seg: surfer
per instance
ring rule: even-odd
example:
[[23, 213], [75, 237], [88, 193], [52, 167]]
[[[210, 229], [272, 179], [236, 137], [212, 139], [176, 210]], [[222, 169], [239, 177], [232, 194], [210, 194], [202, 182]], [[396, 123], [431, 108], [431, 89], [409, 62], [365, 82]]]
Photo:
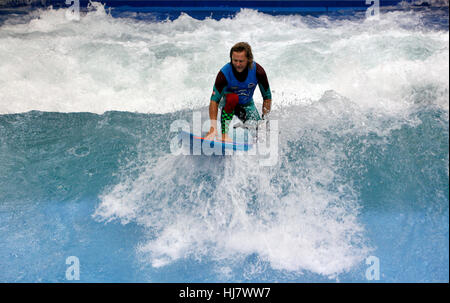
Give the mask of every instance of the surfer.
[[222, 138], [223, 142], [232, 140], [228, 135], [229, 124], [235, 114], [243, 123], [250, 120], [257, 121], [262, 120], [255, 106], [253, 99], [253, 94], [257, 84], [263, 97], [262, 116], [263, 120], [271, 110], [271, 93], [266, 73], [264, 69], [257, 63], [253, 61], [253, 56], [251, 48], [249, 44], [245, 42], [239, 42], [232, 47], [230, 51], [230, 62], [225, 65], [218, 73], [214, 85], [209, 107], [209, 114], [211, 122], [210, 130], [204, 139], [213, 140], [217, 135], [217, 122], [218, 108], [222, 108], [220, 122], [221, 120]]

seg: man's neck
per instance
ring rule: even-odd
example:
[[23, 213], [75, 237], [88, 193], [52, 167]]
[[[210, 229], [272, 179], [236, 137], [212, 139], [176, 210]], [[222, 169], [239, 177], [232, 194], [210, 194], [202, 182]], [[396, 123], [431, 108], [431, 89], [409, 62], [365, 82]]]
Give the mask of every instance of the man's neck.
[[248, 73], [248, 66], [240, 73], [236, 70], [234, 66], [232, 64], [232, 70], [234, 75], [238, 81], [243, 82], [247, 79]]

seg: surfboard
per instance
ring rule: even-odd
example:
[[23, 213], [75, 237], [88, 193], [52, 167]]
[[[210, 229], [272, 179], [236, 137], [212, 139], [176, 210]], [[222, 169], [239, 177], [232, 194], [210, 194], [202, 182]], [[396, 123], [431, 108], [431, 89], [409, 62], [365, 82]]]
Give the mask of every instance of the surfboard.
[[196, 135], [192, 133], [180, 130], [179, 135], [179, 140], [184, 140], [186, 143], [188, 139], [190, 143], [189, 145], [191, 150], [198, 149], [199, 148], [203, 150], [205, 149], [205, 147], [209, 149], [218, 151], [231, 150], [247, 151], [253, 148], [253, 143], [236, 141], [230, 142], [218, 140], [207, 140], [202, 136]]

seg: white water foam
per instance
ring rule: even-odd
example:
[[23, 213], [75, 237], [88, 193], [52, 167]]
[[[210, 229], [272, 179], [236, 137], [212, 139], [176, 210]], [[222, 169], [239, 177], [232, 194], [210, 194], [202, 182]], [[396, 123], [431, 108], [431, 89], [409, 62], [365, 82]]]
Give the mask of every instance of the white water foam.
[[[285, 106], [308, 104], [320, 99], [325, 91], [332, 90], [369, 109], [396, 114], [405, 111], [417, 102], [422, 102], [422, 91], [432, 92], [425, 101], [436, 105], [448, 111], [449, 56], [448, 31], [424, 30], [417, 15], [410, 12], [394, 12], [383, 14], [379, 20], [330, 20], [326, 17], [315, 18], [299, 16], [271, 16], [245, 9], [232, 18], [196, 20], [185, 14], [173, 21], [153, 22], [111, 17], [98, 2], [77, 21], [66, 19], [67, 9], [52, 9], [36, 11], [30, 21], [6, 23], [0, 27], [0, 113], [13, 113], [33, 110], [67, 112], [84, 111], [98, 113], [114, 110], [150, 113], [164, 113], [207, 106], [217, 72], [228, 60], [228, 51], [236, 41], [247, 41], [253, 46], [255, 58], [267, 71], [272, 90], [275, 110]], [[261, 99], [256, 92], [256, 102]]]
[[[351, 109], [348, 102], [330, 93], [322, 101], [284, 116], [283, 121], [278, 165], [271, 167], [260, 166], [258, 156], [236, 155], [228, 158], [196, 156], [164, 156], [151, 163], [138, 165], [141, 170], [136, 174], [124, 166], [121, 181], [104, 190], [94, 216], [97, 220], [106, 221], [118, 220], [124, 224], [135, 222], [147, 228], [149, 237], [137, 248], [142, 260], [158, 268], [186, 258], [215, 260], [218, 272], [231, 279], [234, 275], [233, 268], [243, 262], [247, 256], [257, 254], [260, 265], [244, 275], [248, 280], [263, 271], [266, 263], [273, 269], [300, 274], [306, 271], [332, 278], [350, 270], [362, 262], [371, 250], [364, 237], [364, 228], [358, 220], [359, 210], [358, 195], [348, 183], [341, 178], [339, 170], [345, 157], [342, 143], [327, 147], [328, 140], [323, 132], [345, 122], [345, 118], [363, 115], [355, 109]], [[298, 155], [295, 147], [287, 143], [298, 141], [299, 136], [312, 140], [311, 148], [303, 158]], [[345, 130], [365, 133], [379, 128], [376, 123], [365, 128], [357, 124], [354, 130]], [[303, 111], [310, 119], [299, 119]], [[318, 123], [325, 115], [327, 123]], [[140, 152], [145, 154], [145, 147], [141, 146]], [[332, 115], [338, 109], [341, 113]], [[368, 121], [360, 118], [361, 123]]]
[[[193, 257], [201, 260], [205, 257], [231, 264], [255, 252], [261, 260], [268, 262], [272, 268], [297, 272], [308, 271], [332, 277], [349, 270], [364, 259], [369, 250], [364, 244], [362, 237], [363, 229], [357, 220], [358, 206], [351, 189], [342, 184], [335, 193], [323, 189], [323, 184], [335, 182], [333, 169], [322, 169], [328, 165], [316, 166], [317, 162], [309, 167], [302, 168], [309, 174], [295, 172], [293, 167], [283, 171], [258, 167], [249, 157], [233, 157], [224, 161], [223, 170], [217, 169], [218, 162], [210, 159], [167, 156], [161, 159], [134, 180], [128, 179], [106, 191], [95, 214], [98, 219], [105, 220], [120, 219], [124, 224], [133, 221], [148, 227], [150, 240], [142, 243], [138, 250], [155, 267], [161, 267], [180, 259]], [[288, 186], [287, 192], [283, 193], [282, 186]]]

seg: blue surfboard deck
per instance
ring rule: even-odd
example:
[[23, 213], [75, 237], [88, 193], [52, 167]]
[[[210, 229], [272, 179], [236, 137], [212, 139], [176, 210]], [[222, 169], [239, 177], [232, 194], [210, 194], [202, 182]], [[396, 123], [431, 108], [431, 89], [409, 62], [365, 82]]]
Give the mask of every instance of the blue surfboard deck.
[[179, 131], [179, 139], [184, 140], [189, 139], [190, 145], [191, 150], [196, 147], [201, 147], [206, 145], [203, 144], [209, 144], [209, 148], [219, 150], [232, 150], [247, 151], [253, 148], [253, 144], [246, 142], [227, 142], [219, 140], [208, 140], [201, 136], [196, 135], [189, 132], [183, 131]]

